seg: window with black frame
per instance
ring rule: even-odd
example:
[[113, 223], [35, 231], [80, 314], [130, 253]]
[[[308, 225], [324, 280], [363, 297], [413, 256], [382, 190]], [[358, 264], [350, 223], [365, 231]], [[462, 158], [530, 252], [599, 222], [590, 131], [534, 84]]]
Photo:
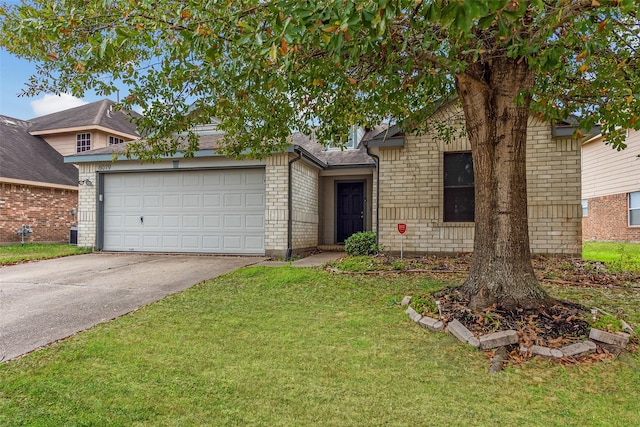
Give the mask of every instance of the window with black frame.
[[471, 152], [444, 153], [444, 222], [473, 222], [475, 205], [473, 164]]

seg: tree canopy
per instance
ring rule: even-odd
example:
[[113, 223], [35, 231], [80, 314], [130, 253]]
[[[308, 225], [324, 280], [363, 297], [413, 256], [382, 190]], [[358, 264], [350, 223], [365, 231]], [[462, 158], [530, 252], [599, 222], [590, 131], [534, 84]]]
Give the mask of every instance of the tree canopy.
[[[287, 0], [265, 1], [107, 0], [89, 3], [82, 0], [29, 0], [18, 6], [0, 8], [1, 30], [0, 45], [12, 53], [38, 63], [37, 74], [30, 79], [25, 94], [68, 92], [80, 97], [89, 88], [108, 96], [116, 90], [115, 81], [120, 80], [131, 89], [123, 104], [145, 110], [140, 127], [151, 133], [152, 149], [137, 147], [144, 158], [176, 151], [176, 140], [166, 137], [191, 130], [194, 125], [208, 123], [213, 116], [221, 120], [220, 128], [229, 134], [227, 150], [231, 155], [249, 151], [258, 157], [282, 148], [292, 130], [308, 131], [318, 125], [319, 136], [328, 139], [344, 132], [350, 124], [373, 125], [391, 120], [417, 130], [440, 101], [456, 94], [455, 76], [470, 72], [477, 66], [507, 57], [523, 63], [536, 76], [530, 89], [531, 113], [549, 120], [561, 119], [577, 112], [585, 129], [600, 121], [616, 146], [624, 146], [617, 128], [640, 127], [640, 79], [638, 71], [638, 3], [633, 0], [420, 0], [310, 1]], [[187, 152], [197, 150], [197, 139], [192, 134]]]

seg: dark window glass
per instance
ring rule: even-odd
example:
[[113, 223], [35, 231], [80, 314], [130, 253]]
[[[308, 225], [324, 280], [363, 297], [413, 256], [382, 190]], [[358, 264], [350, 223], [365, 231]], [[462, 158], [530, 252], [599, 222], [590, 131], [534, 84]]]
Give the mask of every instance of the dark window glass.
[[474, 181], [472, 155], [469, 151], [462, 153], [444, 153], [444, 222], [474, 222], [475, 199], [474, 190]]

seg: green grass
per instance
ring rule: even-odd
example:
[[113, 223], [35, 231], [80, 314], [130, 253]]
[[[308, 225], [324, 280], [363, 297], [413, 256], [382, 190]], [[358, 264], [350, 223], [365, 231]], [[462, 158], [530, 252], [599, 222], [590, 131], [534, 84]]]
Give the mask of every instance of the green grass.
[[46, 244], [31, 243], [23, 245], [17, 244], [18, 245], [0, 246], [0, 265], [14, 264], [19, 262], [54, 258], [91, 252], [91, 248], [81, 248], [74, 245], [62, 244]]
[[603, 242], [585, 241], [583, 244], [583, 260], [598, 261], [603, 262], [614, 269], [620, 271], [625, 271], [640, 272], [640, 243], [614, 242]]
[[[566, 367], [539, 359], [489, 376], [486, 356], [445, 334], [428, 332], [409, 320], [403, 309], [393, 303], [405, 295], [429, 291], [443, 286], [416, 276], [333, 275], [314, 269], [252, 267], [197, 286], [23, 358], [0, 365], [0, 425], [56, 426], [60, 425], [139, 426], [371, 426], [492, 425], [561, 426], [636, 425], [640, 408], [640, 358], [636, 352], [594, 365]], [[639, 298], [625, 289], [625, 298]]]

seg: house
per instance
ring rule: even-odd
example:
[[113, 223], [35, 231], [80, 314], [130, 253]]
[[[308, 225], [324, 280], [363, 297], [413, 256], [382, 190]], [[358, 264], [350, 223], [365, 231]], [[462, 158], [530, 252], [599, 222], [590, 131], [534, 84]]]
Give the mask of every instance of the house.
[[[472, 252], [474, 235], [473, 210], [473, 177], [466, 176], [462, 188], [447, 188], [445, 174], [465, 173], [471, 160], [469, 142], [463, 137], [448, 144], [429, 133], [418, 135], [402, 132], [397, 127], [357, 132], [352, 135], [345, 150], [325, 148], [306, 135], [293, 134], [290, 149], [261, 160], [227, 158], [216, 152], [217, 142], [223, 137], [212, 128], [200, 130], [200, 149], [193, 158], [184, 158], [179, 154], [149, 165], [124, 158], [124, 144], [66, 156], [65, 161], [79, 165], [81, 180], [96, 184], [79, 186], [79, 244], [109, 251], [192, 252], [286, 256], [334, 247], [356, 231], [375, 230], [385, 251], [398, 252], [402, 242], [405, 253], [454, 252]], [[534, 253], [576, 254], [581, 252], [580, 142], [566, 132], [555, 132], [555, 127], [532, 118], [529, 123], [528, 180], [531, 247]], [[396, 229], [399, 222], [407, 225], [407, 232], [401, 237]], [[113, 153], [119, 155], [119, 160], [112, 163]]]
[[603, 134], [582, 144], [582, 193], [583, 237], [588, 240], [613, 241], [627, 241], [640, 242], [640, 131], [628, 129], [625, 142], [628, 148], [617, 151], [604, 143]]
[[30, 120], [29, 133], [33, 136], [39, 136], [64, 156], [134, 140], [140, 137], [131, 118], [137, 116], [137, 113], [117, 111], [113, 109], [114, 102], [107, 99], [39, 117]]
[[40, 138], [29, 134], [29, 122], [0, 115], [0, 244], [20, 242], [22, 237], [16, 233], [25, 225], [29, 225], [34, 233], [24, 241], [51, 242], [68, 242], [71, 226], [75, 226], [75, 213], [77, 208], [78, 190], [78, 169], [72, 165], [64, 163], [63, 156]]
[[129, 114], [113, 110], [113, 101], [104, 100], [25, 121], [8, 117], [0, 117], [0, 244], [20, 242], [22, 237], [15, 233], [25, 225], [30, 225], [33, 231], [28, 241], [70, 242], [70, 227], [76, 226], [76, 218], [78, 194], [78, 169], [70, 164], [65, 164], [63, 156], [96, 148], [121, 143], [139, 138]]

